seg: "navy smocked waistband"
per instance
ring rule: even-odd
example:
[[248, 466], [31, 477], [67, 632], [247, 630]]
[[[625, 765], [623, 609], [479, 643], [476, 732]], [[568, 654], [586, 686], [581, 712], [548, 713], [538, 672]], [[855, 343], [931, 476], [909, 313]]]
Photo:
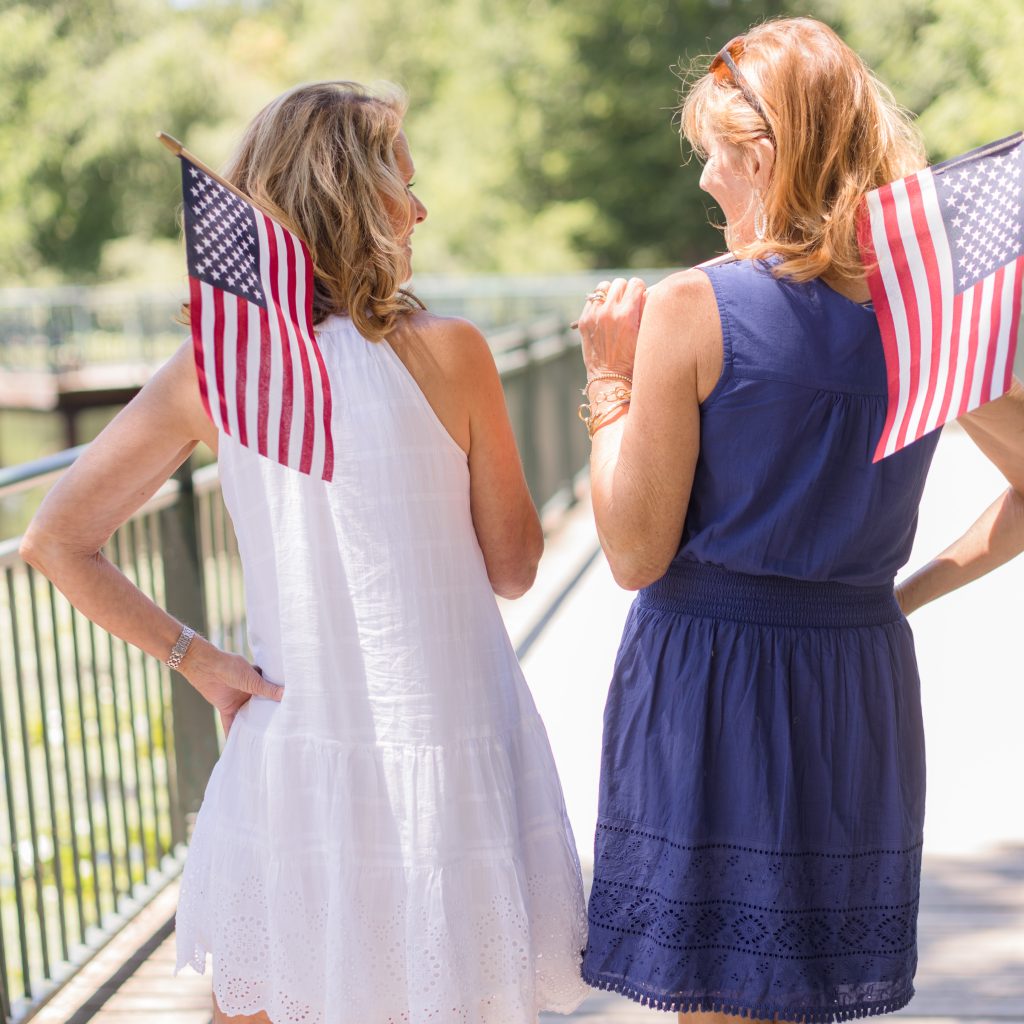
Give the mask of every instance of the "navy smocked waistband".
[[842, 628], [877, 626], [899, 621], [902, 615], [891, 585], [857, 586], [842, 583], [799, 580], [786, 577], [750, 575], [699, 562], [681, 561], [673, 563], [663, 578], [638, 592], [637, 606], [700, 617], [715, 618], [769, 626], [794, 627]]

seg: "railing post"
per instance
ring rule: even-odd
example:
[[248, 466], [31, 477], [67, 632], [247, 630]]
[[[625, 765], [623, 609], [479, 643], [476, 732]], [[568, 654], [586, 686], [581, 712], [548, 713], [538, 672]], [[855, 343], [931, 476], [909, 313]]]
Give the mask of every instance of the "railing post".
[[563, 348], [558, 360], [562, 394], [567, 402], [564, 423], [565, 427], [561, 437], [561, 471], [567, 491], [567, 507], [571, 508], [576, 504], [575, 481], [577, 472], [582, 468], [578, 463], [576, 455], [578, 450], [577, 435], [584, 428], [578, 414], [579, 406], [584, 399], [580, 394], [579, 380], [585, 377], [572, 330], [566, 327], [560, 332]]
[[6, 1022], [10, 1020], [12, 1016], [11, 1003], [7, 973], [6, 950], [4, 945], [2, 923], [0, 923], [0, 1021]]
[[[203, 796], [208, 779], [219, 753], [214, 714], [206, 700], [178, 673], [172, 673], [171, 706], [175, 770], [177, 782], [177, 807], [172, 808], [172, 830], [175, 843], [186, 841]], [[176, 502], [161, 512], [160, 532], [166, 610], [204, 635], [208, 634], [203, 582], [203, 567], [198, 538], [197, 504], [193, 488], [191, 458], [174, 474], [180, 488]]]
[[537, 441], [536, 419], [537, 401], [537, 369], [534, 358], [532, 337], [528, 332], [522, 346], [525, 361], [523, 371], [522, 421], [519, 425], [518, 437], [525, 478], [534, 502], [538, 507], [543, 504], [541, 469]]

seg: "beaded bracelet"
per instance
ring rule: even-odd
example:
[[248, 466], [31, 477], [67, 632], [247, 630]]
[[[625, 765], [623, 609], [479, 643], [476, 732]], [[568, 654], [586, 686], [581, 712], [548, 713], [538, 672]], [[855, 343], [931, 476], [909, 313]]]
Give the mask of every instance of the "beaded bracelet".
[[627, 375], [609, 372], [598, 374], [592, 377], [588, 377], [587, 382], [582, 392], [585, 396], [593, 383], [600, 381], [605, 381], [612, 380], [624, 382], [630, 385], [632, 384], [632, 378]]

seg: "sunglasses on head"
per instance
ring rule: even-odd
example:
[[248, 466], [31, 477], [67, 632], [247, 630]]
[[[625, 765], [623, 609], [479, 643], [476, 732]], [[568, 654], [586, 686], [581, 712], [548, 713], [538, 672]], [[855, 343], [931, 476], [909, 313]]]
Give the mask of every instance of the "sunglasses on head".
[[730, 40], [711, 61], [708, 70], [714, 77], [717, 82], [724, 82], [730, 75], [746, 101], [760, 116], [766, 125], [768, 137], [774, 141], [774, 137], [770, 123], [763, 106], [756, 94], [737, 66], [737, 62], [742, 56], [745, 49], [744, 36], [740, 35]]

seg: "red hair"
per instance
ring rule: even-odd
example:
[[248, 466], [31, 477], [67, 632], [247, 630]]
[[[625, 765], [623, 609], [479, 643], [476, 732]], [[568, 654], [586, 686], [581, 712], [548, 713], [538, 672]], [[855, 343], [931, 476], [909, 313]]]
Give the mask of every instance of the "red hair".
[[703, 74], [688, 88], [679, 108], [682, 132], [698, 156], [705, 157], [707, 139], [736, 148], [749, 167], [753, 163], [753, 141], [768, 136], [775, 140], [775, 161], [770, 183], [762, 193], [765, 217], [764, 237], [735, 251], [742, 258], [782, 257], [775, 272], [803, 282], [824, 274], [851, 280], [863, 276], [856, 238], [856, 225], [862, 197], [870, 190], [921, 169], [926, 163], [923, 141], [910, 116], [856, 54], [831, 28], [811, 18], [800, 17], [770, 21], [754, 27], [745, 36], [737, 66], [762, 105], [764, 117], [748, 102], [731, 74]]

